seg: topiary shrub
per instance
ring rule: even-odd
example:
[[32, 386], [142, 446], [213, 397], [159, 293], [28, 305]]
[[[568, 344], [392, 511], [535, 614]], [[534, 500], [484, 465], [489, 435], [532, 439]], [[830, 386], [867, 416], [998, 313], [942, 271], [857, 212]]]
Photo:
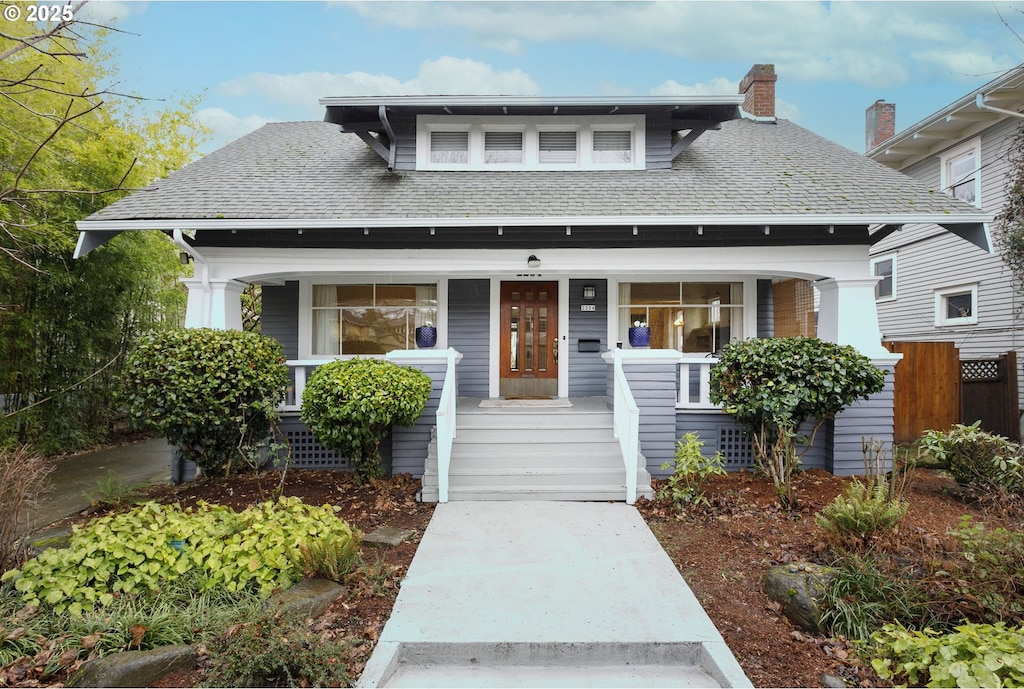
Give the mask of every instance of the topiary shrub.
[[281, 346], [277, 341], [252, 332], [206, 329], [177, 329], [148, 335], [140, 339], [128, 359], [125, 374], [128, 406], [135, 417], [162, 433], [167, 440], [178, 448], [183, 458], [193, 461], [207, 474], [230, 473], [232, 462], [252, 455], [256, 445], [269, 436], [288, 382], [288, 373]]
[[322, 445], [349, 458], [356, 478], [361, 484], [384, 475], [379, 452], [380, 443], [393, 424], [411, 426], [423, 412], [431, 390], [431, 379], [420, 370], [401, 367], [384, 359], [356, 359], [332, 361], [319, 367], [309, 377], [302, 399], [301, 418]]
[[827, 421], [857, 400], [882, 391], [885, 373], [852, 347], [805, 336], [767, 339], [749, 339], [727, 344], [718, 363], [712, 370], [710, 396], [713, 402], [723, 405], [750, 434], [758, 467], [772, 480], [781, 503], [788, 508], [797, 506], [791, 478], [803, 454], [796, 451], [799, 430], [805, 422], [813, 420], [815, 424], [805, 447], [809, 448], [818, 429]]

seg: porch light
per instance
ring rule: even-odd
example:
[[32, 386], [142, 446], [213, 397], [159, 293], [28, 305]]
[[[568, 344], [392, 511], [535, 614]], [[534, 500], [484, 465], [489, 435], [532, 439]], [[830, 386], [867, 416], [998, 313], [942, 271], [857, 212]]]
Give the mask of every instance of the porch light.
[[585, 285], [583, 288], [583, 298], [588, 300], [592, 300], [596, 298], [596, 287], [593, 285]]
[[528, 267], [532, 268], [536, 268], [540, 267], [541, 263], [540, 259], [535, 255], [531, 254], [527, 260]]
[[179, 254], [179, 260], [182, 265], [188, 265], [192, 261], [192, 257], [185, 251], [181, 251]]

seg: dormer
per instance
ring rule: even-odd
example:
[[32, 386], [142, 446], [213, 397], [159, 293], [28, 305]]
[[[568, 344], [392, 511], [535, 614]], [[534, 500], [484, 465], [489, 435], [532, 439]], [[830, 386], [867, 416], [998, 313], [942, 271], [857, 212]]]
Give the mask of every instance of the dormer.
[[326, 108], [325, 121], [339, 125], [342, 132], [352, 133], [363, 139], [393, 170], [446, 171], [484, 171], [647, 170], [672, 168], [672, 161], [705, 132], [719, 129], [722, 122], [739, 118], [743, 95], [727, 96], [687, 96], [607, 99], [595, 97], [556, 98], [525, 96], [394, 96], [325, 98], [320, 101]]

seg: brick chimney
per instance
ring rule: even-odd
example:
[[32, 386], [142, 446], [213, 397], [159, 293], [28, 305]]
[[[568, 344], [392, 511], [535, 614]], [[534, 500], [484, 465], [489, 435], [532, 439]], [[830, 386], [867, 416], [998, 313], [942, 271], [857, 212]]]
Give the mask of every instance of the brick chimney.
[[761, 118], [775, 118], [775, 83], [777, 79], [774, 64], [755, 64], [741, 81], [739, 87], [739, 91], [745, 98], [742, 108], [748, 114]]
[[868, 151], [895, 135], [895, 104], [887, 103], [883, 100], [878, 100], [866, 110], [866, 146], [865, 150]]

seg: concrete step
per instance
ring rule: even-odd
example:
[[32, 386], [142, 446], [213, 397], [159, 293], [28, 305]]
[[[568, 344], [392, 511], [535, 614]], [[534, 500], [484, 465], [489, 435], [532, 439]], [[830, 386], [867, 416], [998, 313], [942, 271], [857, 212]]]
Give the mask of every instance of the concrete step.
[[[620, 465], [619, 467], [587, 467], [571, 468], [561, 467], [539, 468], [504, 467], [452, 467], [449, 473], [450, 485], [463, 486], [505, 484], [516, 483], [537, 486], [551, 484], [575, 484], [625, 486], [625, 469]], [[423, 486], [431, 484], [436, 486], [437, 476], [435, 471], [423, 476]]]
[[571, 455], [595, 455], [619, 451], [618, 442], [605, 440], [562, 443], [555, 441], [493, 443], [483, 441], [466, 441], [456, 437], [452, 447], [453, 455], [464, 456], [486, 456], [499, 455], [509, 457], [530, 456], [538, 454], [557, 456], [562, 454]]
[[459, 427], [455, 444], [480, 443], [508, 444], [521, 443], [525, 444], [548, 443], [574, 443], [599, 441], [618, 444], [611, 427], [597, 425], [581, 427], [511, 427], [507, 426], [493, 427]]
[[464, 428], [488, 427], [538, 428], [601, 427], [612, 428], [614, 418], [612, 412], [588, 412], [574, 413], [536, 412], [532, 411], [527, 413], [504, 414], [490, 413], [458, 413], [457, 418], [457, 426], [460, 430]]
[[[449, 501], [501, 501], [524, 500], [568, 501], [623, 501], [625, 497], [625, 486], [617, 487], [602, 485], [570, 484], [554, 484], [537, 486], [525, 484], [465, 486], [449, 485]], [[431, 492], [424, 487], [421, 500], [425, 502], [436, 502], [438, 498], [436, 487]]]

